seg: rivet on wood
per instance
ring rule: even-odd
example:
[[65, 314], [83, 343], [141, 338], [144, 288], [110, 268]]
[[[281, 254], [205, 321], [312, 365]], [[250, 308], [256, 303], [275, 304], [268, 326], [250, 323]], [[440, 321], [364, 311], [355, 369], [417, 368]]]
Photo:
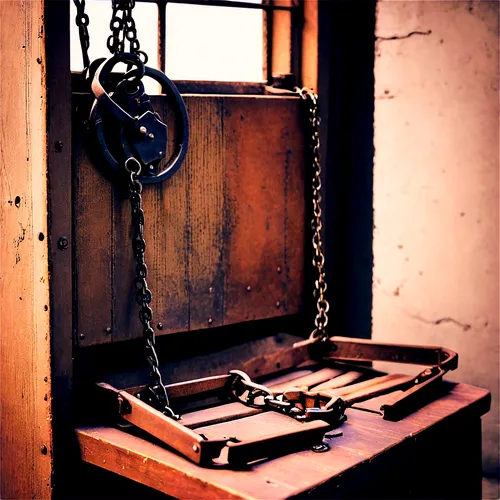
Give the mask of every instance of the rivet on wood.
[[249, 284], [246, 288], [246, 291], [249, 292], [253, 289], [252, 288]]
[[209, 317], [211, 318], [208, 318], [208, 323], [210, 326], [213, 322], [213, 318]]
[[275, 305], [277, 306], [275, 307], [279, 309], [281, 305], [280, 301], [276, 301]]
[[85, 339], [85, 335], [83, 333], [79, 335], [80, 340], [81, 340]]
[[106, 329], [105, 327], [105, 332], [107, 335], [111, 334], [112, 330], [111, 327], [107, 327]]
[[162, 330], [163, 328], [163, 323], [159, 322], [157, 325], [158, 330]]
[[282, 270], [282, 269], [279, 265], [276, 270], [278, 274], [281, 274]]
[[61, 250], [65, 250], [68, 248], [69, 244], [69, 242], [67, 238], [63, 236], [61, 237], [60, 237], [57, 244], [59, 249]]
[[199, 451], [199, 446], [195, 444], [192, 447], [193, 451], [196, 453], [200, 452]]
[[47, 455], [48, 451], [47, 447], [44, 445], [42, 445], [40, 449], [40, 450], [43, 455]]

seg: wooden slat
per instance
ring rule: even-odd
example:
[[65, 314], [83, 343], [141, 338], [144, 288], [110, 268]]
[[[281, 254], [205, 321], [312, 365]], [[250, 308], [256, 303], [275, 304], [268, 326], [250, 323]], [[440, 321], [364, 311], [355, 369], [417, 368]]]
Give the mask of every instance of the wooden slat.
[[294, 387], [306, 390], [326, 381], [329, 381], [343, 374], [345, 370], [339, 369], [331, 368], [324, 368], [310, 374], [280, 384], [276, 384], [269, 386], [275, 394]]
[[[273, 498], [286, 498], [302, 494], [330, 480], [340, 486], [349, 480], [350, 474], [355, 472], [358, 480], [390, 451], [393, 460], [401, 459], [401, 454], [410, 455], [416, 445], [415, 437], [421, 435], [440, 422], [451, 421], [451, 418], [477, 418], [488, 410], [489, 396], [488, 391], [468, 386], [458, 385], [453, 387], [447, 395], [431, 403], [399, 422], [389, 422], [374, 414], [355, 410], [348, 410], [348, 421], [342, 426], [343, 436], [331, 440], [331, 451], [318, 454], [308, 450], [257, 463], [249, 470], [236, 471], [201, 468], [162, 448], [120, 431], [108, 428], [83, 428], [77, 430], [83, 460], [115, 472], [180, 498], [206, 497]], [[222, 431], [222, 423], [217, 428]], [[251, 432], [258, 432], [255, 428]]]
[[187, 427], [194, 429], [198, 427], [205, 426], [254, 415], [261, 412], [262, 410], [246, 406], [238, 402], [234, 402], [189, 413], [182, 415], [181, 423]]
[[315, 390], [334, 389], [346, 386], [353, 383], [367, 374], [362, 372], [356, 371], [349, 371], [331, 380], [318, 385], [313, 388]]
[[268, 411], [262, 413], [242, 418], [238, 420], [233, 420], [197, 428], [197, 432], [204, 435], [209, 439], [221, 439], [225, 436], [235, 437], [242, 441], [253, 440], [257, 438], [271, 434], [281, 430], [288, 430], [299, 429], [303, 424], [294, 419], [273, 411]]
[[[300, 113], [300, 101], [296, 98], [265, 96], [186, 96], [185, 100], [190, 118], [190, 145], [184, 165], [172, 178], [160, 185], [146, 185], [144, 191], [146, 255], [153, 298], [153, 325], [162, 324], [159, 334], [198, 329], [300, 312], [303, 277], [304, 204], [303, 147]], [[111, 183], [89, 162], [80, 127], [74, 143], [76, 163], [76, 201], [77, 332], [82, 346], [138, 337], [141, 333], [133, 290], [134, 265], [130, 245], [130, 211], [126, 192]], [[168, 119], [170, 144], [175, 139], [174, 117], [164, 98], [153, 98], [154, 106]], [[91, 103], [88, 96], [75, 95], [75, 104], [85, 116]], [[112, 319], [111, 334], [105, 332]]]
[[[302, 179], [303, 159], [303, 148], [300, 130], [300, 104], [296, 99], [282, 98], [277, 100], [270, 98], [247, 97], [239, 99], [227, 99], [224, 104], [224, 126], [227, 134], [226, 151], [228, 164], [227, 177], [227, 192], [231, 217], [230, 226], [230, 244], [228, 251], [229, 263], [226, 282], [225, 303], [225, 324], [270, 317], [298, 311], [301, 291], [298, 283], [288, 283], [288, 269], [293, 269], [301, 276], [299, 269], [303, 268], [302, 256], [296, 253], [294, 262], [289, 261], [287, 240], [290, 235], [286, 222], [291, 218], [304, 219], [303, 205], [294, 214], [288, 213], [288, 179], [294, 176]], [[295, 236], [303, 241], [304, 225]], [[303, 196], [303, 192], [295, 192], [293, 196]]]
[[112, 201], [113, 192], [111, 183], [93, 165], [93, 160], [85, 146], [89, 139], [85, 124], [88, 119], [88, 110], [92, 100], [88, 97], [76, 104], [74, 112], [73, 142], [75, 179], [74, 194], [75, 262], [76, 283], [78, 291], [76, 305], [77, 330], [76, 330], [78, 343], [83, 346], [91, 343], [108, 341], [110, 337], [105, 328], [112, 328], [112, 237]]
[[[224, 280], [227, 264], [227, 237], [225, 223], [228, 207], [228, 201], [224, 181], [227, 166], [224, 161], [226, 136], [223, 132], [223, 108], [224, 100], [220, 98], [196, 99], [188, 101], [188, 112], [191, 119], [191, 141], [185, 167], [188, 173], [187, 186], [190, 213], [189, 214], [188, 252], [190, 284], [189, 295], [189, 326], [192, 330], [223, 325], [224, 303]], [[168, 315], [168, 303], [164, 303], [166, 307]]]

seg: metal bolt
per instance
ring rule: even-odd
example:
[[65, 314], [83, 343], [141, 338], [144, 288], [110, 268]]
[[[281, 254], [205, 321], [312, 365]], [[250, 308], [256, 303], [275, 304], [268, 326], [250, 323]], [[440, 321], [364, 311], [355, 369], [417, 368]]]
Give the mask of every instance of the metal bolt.
[[316, 453], [321, 453], [326, 452], [330, 450], [330, 446], [327, 443], [323, 442], [323, 443], [315, 445], [312, 447], [312, 451]]
[[193, 451], [196, 453], [200, 452], [199, 451], [199, 446], [195, 444], [192, 447]]
[[48, 451], [47, 447], [44, 445], [42, 445], [40, 449], [40, 450], [43, 455], [47, 455]]
[[160, 321], [157, 325], [158, 330], [162, 330], [163, 329], [163, 325]]
[[153, 133], [149, 133], [148, 136], [149, 139], [152, 140], [156, 137], [154, 135]]
[[275, 307], [279, 309], [281, 305], [280, 301], [276, 301], [275, 305], [277, 306]]
[[281, 274], [282, 270], [282, 269], [279, 265], [276, 270], [278, 274]]
[[246, 288], [246, 291], [249, 292], [253, 289], [252, 288], [249, 284]]
[[54, 147], [56, 152], [61, 152], [63, 148], [63, 144], [61, 140], [55, 142]]
[[82, 341], [85, 337], [85, 335], [84, 334], [80, 334], [79, 337]]
[[147, 133], [147, 128], [145, 126], [141, 126], [139, 129], [139, 132], [144, 135], [148, 134]]
[[153, 165], [149, 165], [148, 167], [150, 171], [153, 171], [154, 170], [154, 166]]
[[63, 236], [61, 237], [60, 237], [57, 244], [59, 249], [61, 250], [65, 250], [68, 248], [69, 244], [69, 242], [67, 238]]
[[163, 151], [159, 151], [159, 155], [162, 156], [163, 155]]
[[210, 294], [213, 293], [214, 289], [213, 287], [209, 287], [209, 290], [208, 290]]
[[210, 326], [213, 322], [213, 318], [209, 317], [211, 318], [208, 318], [208, 323]]
[[106, 329], [105, 327], [105, 333], [109, 335], [109, 333], [110, 335], [112, 331], [111, 327], [107, 327]]

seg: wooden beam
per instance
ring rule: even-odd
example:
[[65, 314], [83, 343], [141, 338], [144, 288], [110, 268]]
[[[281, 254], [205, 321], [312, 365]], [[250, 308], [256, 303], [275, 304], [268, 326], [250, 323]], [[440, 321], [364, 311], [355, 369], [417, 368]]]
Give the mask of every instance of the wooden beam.
[[52, 454], [51, 413], [50, 334], [49, 317], [47, 199], [46, 108], [44, 0], [33, 0], [28, 2], [0, 1], [0, 107], [2, 111], [0, 117], [0, 224], [2, 231], [0, 247], [0, 426], [2, 435], [0, 441], [0, 498], [48, 498], [51, 494], [51, 458]]

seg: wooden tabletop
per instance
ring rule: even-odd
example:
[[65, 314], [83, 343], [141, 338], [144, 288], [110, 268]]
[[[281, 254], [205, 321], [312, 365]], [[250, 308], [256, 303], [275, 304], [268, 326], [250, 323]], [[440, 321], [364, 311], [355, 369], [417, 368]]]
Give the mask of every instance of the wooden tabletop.
[[438, 423], [460, 417], [479, 417], [488, 411], [491, 397], [486, 390], [462, 384], [447, 383], [443, 386], [448, 389], [447, 393], [399, 422], [387, 422], [378, 414], [352, 409], [347, 410], [348, 419], [340, 428], [343, 435], [329, 439], [331, 450], [324, 453], [318, 453], [308, 450], [257, 463], [247, 470], [229, 470], [222, 468], [202, 468], [160, 446], [112, 427], [81, 427], [76, 430], [83, 461], [99, 466], [178, 498], [287, 498], [307, 492], [332, 479], [344, 480], [356, 467], [356, 473], [362, 472], [374, 459], [387, 453], [406, 453], [417, 435], [422, 435]]

